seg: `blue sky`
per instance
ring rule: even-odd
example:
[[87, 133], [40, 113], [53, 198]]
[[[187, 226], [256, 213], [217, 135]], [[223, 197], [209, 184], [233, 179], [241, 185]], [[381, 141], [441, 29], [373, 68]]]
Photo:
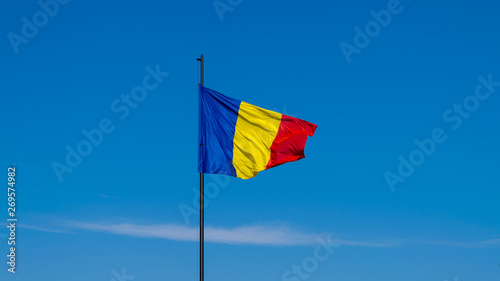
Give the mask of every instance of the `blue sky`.
[[[1, 280], [197, 280], [198, 274], [197, 213], [196, 209], [198, 181], [197, 168], [197, 116], [199, 67], [196, 57], [205, 54], [205, 85], [226, 95], [318, 124], [316, 134], [308, 140], [305, 159], [265, 171], [250, 180], [207, 175], [206, 236], [206, 280], [437, 280], [498, 280], [500, 276], [500, 245], [498, 160], [500, 88], [498, 21], [498, 3], [489, 0], [471, 3], [414, 1], [241, 1], [41, 1], [4, 2], [1, 17], [1, 121], [2, 130], [1, 161], [6, 175], [8, 167], [15, 164], [17, 193], [16, 274], [7, 273], [7, 228], [0, 230]], [[7, 218], [7, 195], [4, 191], [0, 197], [4, 204], [4, 224]], [[78, 159], [68, 151], [86, 154]]]

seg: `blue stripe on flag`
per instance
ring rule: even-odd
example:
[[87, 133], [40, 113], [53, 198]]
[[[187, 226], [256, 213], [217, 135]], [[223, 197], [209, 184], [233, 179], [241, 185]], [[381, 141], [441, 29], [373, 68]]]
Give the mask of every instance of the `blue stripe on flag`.
[[233, 155], [233, 141], [239, 108], [241, 101], [231, 98], [212, 90], [199, 85], [199, 138], [198, 173], [221, 174], [232, 176], [236, 176], [236, 172], [232, 163]]

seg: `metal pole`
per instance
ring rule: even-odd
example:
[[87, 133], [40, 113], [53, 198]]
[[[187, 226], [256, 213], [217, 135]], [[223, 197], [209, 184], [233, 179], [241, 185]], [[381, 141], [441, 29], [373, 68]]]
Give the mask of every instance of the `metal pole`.
[[[200, 281], [204, 281], [204, 173], [200, 173], [200, 229], [200, 265]], [[201, 86], [205, 85], [204, 84], [204, 57], [202, 53], [200, 57], [196, 60], [200, 61], [200, 65], [201, 63], [200, 70], [201, 70], [200, 81]]]

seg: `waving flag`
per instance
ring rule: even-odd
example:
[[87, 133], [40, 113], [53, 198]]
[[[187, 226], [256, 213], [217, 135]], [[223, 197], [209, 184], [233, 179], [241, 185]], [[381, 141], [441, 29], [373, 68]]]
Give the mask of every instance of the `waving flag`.
[[199, 142], [198, 173], [221, 174], [247, 179], [254, 177], [261, 171], [289, 162], [295, 161], [304, 158], [304, 149], [308, 136], [313, 136], [317, 126], [306, 121], [261, 108], [226, 96], [215, 91], [199, 85], [200, 104], [199, 109]]

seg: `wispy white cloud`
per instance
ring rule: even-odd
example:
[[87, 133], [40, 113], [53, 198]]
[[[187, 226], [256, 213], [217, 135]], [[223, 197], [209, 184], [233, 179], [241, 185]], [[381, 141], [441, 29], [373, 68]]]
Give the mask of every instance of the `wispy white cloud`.
[[[229, 244], [245, 244], [268, 245], [305, 245], [314, 244], [318, 235], [300, 233], [292, 230], [286, 227], [247, 226], [232, 228], [216, 228], [208, 226], [205, 229], [205, 241], [210, 242]], [[148, 225], [127, 223], [113, 224], [101, 224], [89, 223], [73, 222], [68, 226], [93, 231], [97, 231], [130, 236], [140, 237], [159, 238], [182, 241], [198, 241], [199, 228], [194, 227], [172, 224], [152, 224]]]
[[102, 194], [100, 194], [100, 197], [106, 198], [117, 199], [121, 199], [121, 198], [117, 196], [113, 196]]
[[[209, 242], [227, 244], [239, 244], [271, 246], [289, 246], [312, 245], [317, 243], [317, 239], [325, 234], [304, 233], [282, 225], [255, 225], [251, 226], [243, 226], [231, 228], [217, 228], [209, 226], [205, 227], [205, 241]], [[105, 223], [91, 223], [72, 221], [64, 221], [64, 227], [67, 228], [101, 232], [129, 236], [147, 238], [157, 238], [181, 241], [199, 241], [199, 228], [175, 224], [149, 224], [117, 223], [113, 224]], [[387, 247], [391, 244], [383, 243], [378, 243], [335, 239], [331, 239], [335, 243], [347, 246], [376, 247]]]
[[19, 224], [19, 227], [25, 229], [29, 229], [41, 231], [45, 232], [62, 233], [69, 234], [67, 233], [72, 233], [72, 232], [64, 230], [59, 230], [61, 229], [43, 227], [35, 226], [28, 224], [21, 223], [23, 224]]
[[[308, 233], [302, 232], [284, 225], [271, 224], [273, 225], [256, 225], [228, 228], [205, 226], [205, 241], [214, 243], [248, 245], [277, 246], [289, 246], [312, 245], [316, 244], [319, 237], [324, 237], [326, 233]], [[86, 222], [56, 219], [51, 221], [58, 221], [57, 226], [49, 227], [39, 227], [31, 225], [23, 225], [23, 227], [41, 231], [66, 233], [80, 230], [100, 232], [119, 235], [146, 238], [156, 238], [180, 241], [192, 241], [197, 242], [199, 239], [199, 228], [176, 224], [148, 224], [126, 223], [90, 223]], [[500, 247], [500, 238], [495, 238], [483, 240], [469, 241], [434, 240], [394, 239], [390, 239], [380, 242], [339, 239], [334, 239], [335, 235], [331, 235], [331, 241], [342, 246], [371, 247], [408, 247], [422, 245], [435, 245], [448, 247], [469, 248], [493, 248]]]
[[479, 242], [482, 244], [485, 245], [499, 245], [500, 247], [500, 238], [498, 239], [491, 239]]
[[402, 247], [428, 245], [433, 245], [446, 247], [465, 248], [493, 248], [500, 247], [500, 239], [496, 239], [478, 240], [467, 241], [447, 240], [420, 239], [392, 239], [392, 245]]

